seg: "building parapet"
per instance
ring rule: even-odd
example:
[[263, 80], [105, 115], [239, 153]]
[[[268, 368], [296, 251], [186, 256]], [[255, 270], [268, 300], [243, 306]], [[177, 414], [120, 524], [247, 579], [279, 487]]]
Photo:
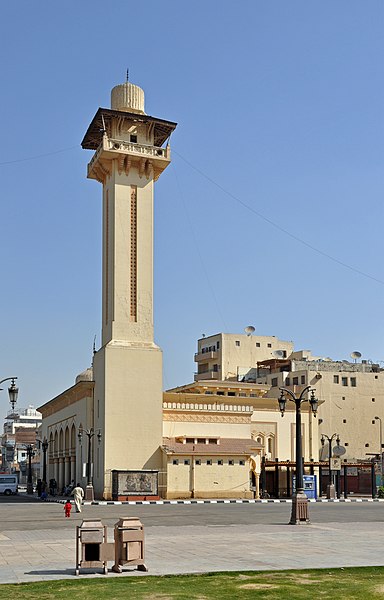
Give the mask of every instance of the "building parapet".
[[163, 408], [169, 410], [175, 410], [198, 411], [231, 412], [252, 413], [254, 410], [252, 406], [246, 405], [224, 404], [212, 403], [214, 404], [190, 403], [183, 403], [167, 402], [163, 402]]

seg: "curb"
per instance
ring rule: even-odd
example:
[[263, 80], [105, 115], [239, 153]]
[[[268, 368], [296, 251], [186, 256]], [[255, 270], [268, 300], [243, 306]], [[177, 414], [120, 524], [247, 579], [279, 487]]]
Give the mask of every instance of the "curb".
[[[193, 499], [191, 500], [164, 500], [152, 501], [148, 500], [138, 501], [102, 501], [104, 500], [86, 501], [82, 502], [84, 506], [97, 506], [120, 505], [179, 505], [224, 504], [267, 504], [292, 503], [292, 499], [233, 499], [201, 500]], [[318, 499], [309, 499], [309, 503], [377, 503], [384, 502], [384, 498], [355, 498], [325, 499], [322, 498]], [[48, 498], [44, 502], [65, 503], [67, 499], [57, 498]]]

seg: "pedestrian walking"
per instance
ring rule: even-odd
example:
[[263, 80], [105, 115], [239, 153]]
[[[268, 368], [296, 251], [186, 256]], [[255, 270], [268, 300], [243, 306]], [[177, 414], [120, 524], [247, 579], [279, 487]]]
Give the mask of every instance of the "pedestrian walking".
[[70, 500], [67, 500], [64, 505], [64, 510], [66, 519], [67, 518], [69, 518], [71, 513], [72, 507]]
[[71, 495], [75, 496], [74, 497], [76, 512], [81, 512], [82, 501], [84, 496], [84, 492], [82, 488], [78, 482], [75, 487], [72, 491]]

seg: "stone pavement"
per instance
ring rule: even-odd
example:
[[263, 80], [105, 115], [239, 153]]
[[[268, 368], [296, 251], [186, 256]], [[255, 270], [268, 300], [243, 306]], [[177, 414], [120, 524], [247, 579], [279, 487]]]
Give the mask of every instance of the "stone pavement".
[[[146, 563], [149, 569], [149, 575], [196, 573], [217, 571], [322, 568], [353, 566], [374, 566], [384, 564], [381, 556], [384, 533], [384, 522], [358, 522], [354, 523], [323, 523], [296, 526], [263, 524], [242, 525], [184, 526], [150, 526], [145, 528], [146, 554]], [[76, 527], [63, 529], [43, 528], [31, 531], [7, 530], [5, 522], [0, 537], [0, 583], [11, 583], [44, 580], [75, 578]], [[124, 569], [122, 576], [111, 572], [106, 577], [140, 576], [148, 575], [132, 569]], [[81, 577], [105, 577], [97, 572], [82, 572]], [[109, 541], [113, 541], [113, 530], [109, 527]]]

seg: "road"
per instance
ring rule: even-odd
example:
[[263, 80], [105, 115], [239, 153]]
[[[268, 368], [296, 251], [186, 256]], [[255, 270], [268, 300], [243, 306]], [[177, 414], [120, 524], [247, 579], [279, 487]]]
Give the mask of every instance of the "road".
[[[101, 519], [103, 523], [111, 527], [123, 516], [138, 516], [146, 527], [173, 526], [200, 526], [269, 525], [283, 525], [288, 523], [291, 511], [291, 503], [245, 504], [235, 504], [131, 505], [84, 506], [82, 514], [76, 514], [73, 510], [70, 520], [63, 518], [63, 504], [51, 502], [45, 503], [20, 495], [16, 497], [0, 497], [0, 531], [34, 531], [42, 528], [73, 529], [75, 524], [80, 524], [82, 520], [96, 517]], [[384, 503], [363, 502], [365, 503], [311, 503], [309, 508], [311, 524], [342, 523], [384, 523]]]

